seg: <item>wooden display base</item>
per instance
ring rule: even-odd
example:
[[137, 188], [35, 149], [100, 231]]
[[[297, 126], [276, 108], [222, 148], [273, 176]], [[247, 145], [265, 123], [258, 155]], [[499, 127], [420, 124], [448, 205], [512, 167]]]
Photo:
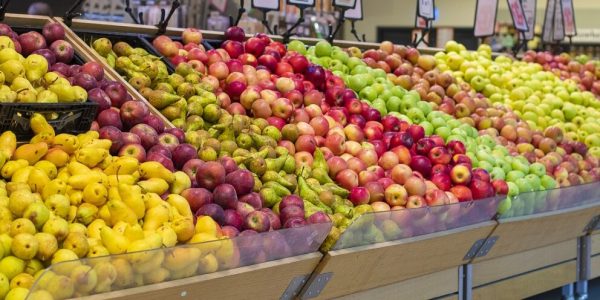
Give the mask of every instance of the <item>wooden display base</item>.
[[576, 280], [576, 262], [574, 260], [533, 271], [508, 279], [496, 282], [473, 289], [472, 294], [472, 299], [487, 299], [504, 300], [523, 299], [532, 296], [572, 283]]
[[526, 216], [500, 220], [498, 226], [491, 235], [492, 238], [497, 236], [497, 240], [489, 252], [485, 256], [474, 259], [473, 262], [488, 260], [550, 245], [574, 239], [586, 234], [585, 229], [592, 218], [600, 214], [600, 204], [591, 204], [574, 208], [551, 212], [530, 216]]
[[566, 262], [575, 261], [577, 256], [577, 240], [574, 239], [552, 245], [501, 257], [472, 264], [473, 271], [472, 275], [474, 287], [478, 287], [520, 276], [529, 272], [546, 268], [546, 267], [561, 264]]
[[451, 268], [446, 270], [407, 280], [389, 285], [336, 298], [340, 300], [379, 299], [430, 299], [438, 297], [441, 295], [450, 295], [442, 299], [457, 299], [458, 268]]
[[[329, 299], [372, 289], [405, 281], [414, 278], [454, 268], [457, 272], [457, 267], [465, 263], [464, 257], [475, 241], [485, 238], [492, 232], [496, 222], [489, 221], [484, 223], [413, 238], [403, 240], [341, 250], [329, 251], [310, 278], [314, 281], [321, 274], [331, 273], [332, 277], [318, 296], [321, 299]], [[445, 283], [429, 281], [426, 288], [432, 297], [444, 296], [451, 292]], [[303, 292], [305, 297], [310, 292], [305, 289], [311, 286], [310, 281]], [[454, 292], [458, 284], [456, 279], [448, 284], [454, 285]], [[415, 290], [416, 294], [424, 291]], [[432, 274], [433, 278], [439, 278]], [[452, 276], [456, 278], [456, 274]]]
[[299, 276], [308, 276], [314, 269], [322, 258], [322, 253], [312, 253], [304, 255], [278, 260], [255, 265], [188, 278], [103, 294], [81, 298], [87, 300], [113, 299], [118, 300], [147, 300], [184, 299], [280, 299], [293, 279]]

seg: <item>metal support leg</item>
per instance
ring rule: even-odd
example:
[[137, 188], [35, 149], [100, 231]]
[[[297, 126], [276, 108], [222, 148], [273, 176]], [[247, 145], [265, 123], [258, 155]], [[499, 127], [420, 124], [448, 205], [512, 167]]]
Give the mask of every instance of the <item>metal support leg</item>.
[[458, 300], [472, 300], [472, 264], [467, 264], [459, 267], [458, 272], [459, 272], [458, 281]]
[[574, 284], [569, 284], [562, 287], [562, 295], [561, 299], [564, 300], [575, 300], [574, 293]]
[[578, 238], [578, 245], [577, 268], [577, 281], [575, 287], [575, 293], [576, 299], [580, 300], [584, 300], [588, 298], [588, 287], [587, 282], [591, 276], [590, 272], [591, 252], [591, 235], [586, 235]]

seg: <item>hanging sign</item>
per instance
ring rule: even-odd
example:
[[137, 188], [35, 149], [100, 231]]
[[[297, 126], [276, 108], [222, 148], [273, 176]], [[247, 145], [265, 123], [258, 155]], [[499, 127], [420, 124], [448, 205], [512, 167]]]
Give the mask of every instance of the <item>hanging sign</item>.
[[356, 0], [356, 2], [354, 8], [348, 9], [344, 12], [344, 16], [346, 19], [353, 20], [363, 20], [362, 1], [363, 0]]
[[315, 5], [315, 0], [285, 0], [287, 1], [286, 3], [290, 5], [292, 5], [303, 8], [314, 7]]
[[279, 0], [252, 0], [251, 4], [252, 8], [253, 8], [270, 11], [268, 10], [279, 10], [280, 2]]
[[528, 30], [524, 33], [524, 36], [525, 40], [532, 40], [534, 37], [535, 33], [536, 13], [536, 9], [537, 1], [535, 0], [521, 0], [521, 4], [527, 21]]
[[521, 32], [525, 32], [528, 31], [528, 25], [522, 5], [520, 0], [507, 0], [512, 19], [513, 19], [513, 25], [517, 30]]
[[495, 27], [497, 11], [498, 7], [498, 0], [477, 0], [475, 15], [474, 34], [475, 37], [485, 37], [489, 36], [494, 35], [495, 31]]
[[355, 7], [357, 1], [355, 0], [334, 0], [333, 2], [333, 6], [345, 9], [351, 9]]
[[417, 3], [417, 15], [424, 18], [429, 20], [433, 20], [435, 18], [434, 9], [434, 0], [418, 0]]
[[553, 28], [553, 40], [556, 41], [561, 41], [563, 40], [565, 36], [565, 32], [563, 18], [562, 7], [562, 3], [560, 0], [556, 0], [558, 1], [555, 1], [555, 6]]
[[565, 35], [570, 37], [575, 36], [577, 35], [577, 31], [576, 26], [573, 2], [572, 0], [561, 0], [562, 8], [562, 12], [564, 27], [564, 31]]
[[554, 25], [555, 5], [555, 0], [547, 0], [547, 5], [545, 10], [545, 14], [544, 18], [542, 36], [542, 41], [545, 43], [549, 43], [553, 42], [553, 29]]

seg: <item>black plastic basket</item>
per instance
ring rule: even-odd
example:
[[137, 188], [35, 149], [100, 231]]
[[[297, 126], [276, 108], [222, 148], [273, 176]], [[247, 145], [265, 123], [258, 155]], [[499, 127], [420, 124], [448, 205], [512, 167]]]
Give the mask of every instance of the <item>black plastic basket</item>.
[[[94, 122], [98, 106], [95, 102], [84, 102], [82, 103], [0, 103], [0, 132], [11, 131], [16, 134], [18, 141], [26, 141], [32, 138], [34, 134], [30, 127], [30, 119], [34, 112], [44, 115], [57, 134], [62, 133], [69, 133], [76, 134], [85, 132], [90, 130], [93, 120]], [[20, 34], [30, 31], [36, 31], [41, 32], [41, 27], [33, 26], [12, 26], [13, 31]], [[81, 65], [85, 62], [76, 52], [71, 63]]]
[[18, 141], [23, 141], [31, 139], [34, 135], [30, 127], [30, 119], [33, 113], [39, 113], [43, 115], [54, 129], [57, 134], [62, 133], [78, 134], [86, 132], [90, 130], [91, 124], [95, 119], [98, 106], [95, 102], [85, 102], [81, 103], [0, 103], [0, 132], [11, 131], [16, 134]]

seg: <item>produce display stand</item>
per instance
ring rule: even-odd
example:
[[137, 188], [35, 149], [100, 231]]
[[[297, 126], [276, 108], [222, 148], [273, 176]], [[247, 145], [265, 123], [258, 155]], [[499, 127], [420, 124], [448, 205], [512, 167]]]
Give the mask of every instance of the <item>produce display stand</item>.
[[[363, 215], [352, 224], [340, 238], [333, 250], [327, 253], [311, 277], [300, 297], [304, 299], [312, 298], [327, 299], [343, 296], [357, 297], [358, 293], [363, 292], [370, 297], [382, 297], [389, 293], [401, 298], [433, 298], [458, 293], [460, 266], [469, 261], [469, 253], [478, 250], [477, 241], [485, 240], [493, 230], [496, 224], [492, 219], [500, 198], [491, 198], [480, 201], [468, 202], [440, 207], [428, 207], [417, 209]], [[402, 220], [406, 223], [409, 230], [402, 231], [395, 240], [369, 245], [361, 245], [367, 243], [366, 239], [356, 239], [357, 234], [375, 226], [383, 230], [386, 219]]]

